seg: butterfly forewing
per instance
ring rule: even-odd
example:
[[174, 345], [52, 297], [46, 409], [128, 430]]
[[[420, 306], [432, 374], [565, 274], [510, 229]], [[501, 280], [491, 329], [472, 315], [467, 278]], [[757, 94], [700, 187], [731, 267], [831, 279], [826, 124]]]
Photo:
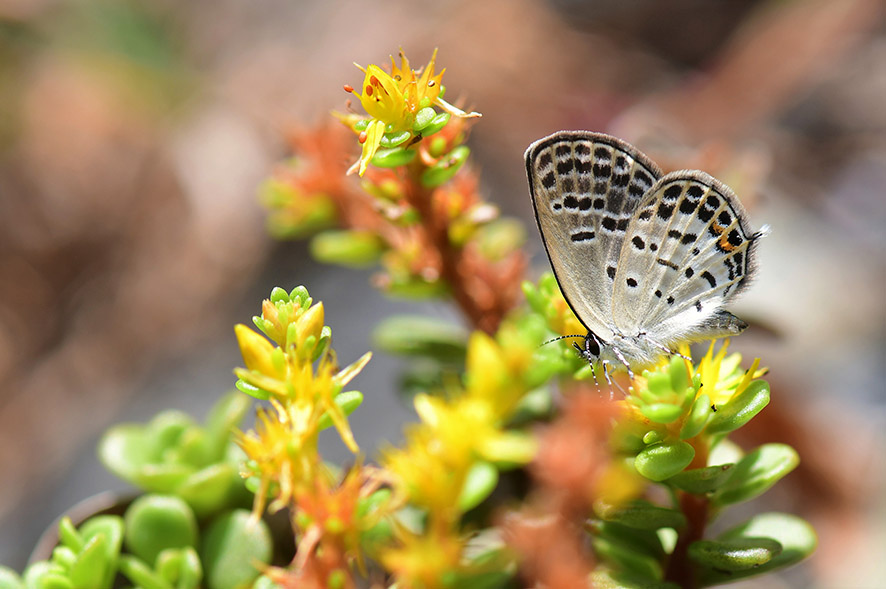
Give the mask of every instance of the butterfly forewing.
[[745, 211], [735, 195], [730, 189], [706, 173], [697, 171], [672, 172], [661, 178], [642, 201], [630, 222], [619, 257], [620, 263], [613, 290], [613, 315], [616, 319], [616, 327], [626, 333], [642, 332], [663, 338], [665, 345], [685, 339], [731, 334], [741, 330], [741, 322], [718, 308], [745, 287], [753, 268], [752, 260], [755, 235], [750, 232]]
[[578, 318], [591, 330], [604, 339], [612, 336], [612, 287], [619, 261], [623, 240], [631, 220], [644, 195], [661, 175], [660, 168], [627, 143], [607, 135], [583, 131], [563, 131], [533, 143], [526, 152], [526, 164], [535, 213], [545, 246], [561, 290]]

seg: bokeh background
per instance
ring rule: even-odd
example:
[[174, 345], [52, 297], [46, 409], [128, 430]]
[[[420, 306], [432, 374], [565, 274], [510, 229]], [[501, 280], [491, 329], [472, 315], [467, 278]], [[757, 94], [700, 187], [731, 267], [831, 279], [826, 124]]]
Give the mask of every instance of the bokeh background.
[[[521, 154], [531, 141], [558, 129], [577, 128], [607, 131], [631, 141], [667, 169], [703, 168], [734, 187], [756, 223], [773, 227], [761, 248], [760, 280], [733, 309], [753, 325], [733, 346], [770, 366], [774, 401], [756, 421], [747, 442], [785, 441], [799, 449], [803, 465], [763, 498], [762, 507], [797, 512], [812, 521], [821, 536], [818, 553], [787, 576], [766, 580], [767, 586], [881, 587], [886, 574], [886, 507], [883, 463], [886, 392], [886, 25], [880, 0], [435, 0], [313, 2], [286, 0], [0, 0], [0, 563], [21, 569], [39, 533], [71, 504], [103, 489], [125, 488], [99, 466], [94, 449], [100, 432], [115, 421], [142, 420], [169, 406], [200, 416], [234, 381], [231, 371], [240, 361], [231, 325], [248, 321], [273, 286], [307, 285], [313, 297], [324, 301], [340, 358], [347, 363], [372, 347], [371, 329], [381, 318], [402, 310], [459, 319], [444, 303], [408, 304], [387, 299], [370, 286], [371, 272], [332, 268], [312, 262], [304, 243], [276, 243], [267, 236], [256, 187], [288, 153], [287, 134], [321, 123], [347, 100], [341, 85], [363, 79], [351, 62], [384, 64], [402, 46], [418, 65], [438, 46], [448, 96], [484, 113], [469, 138], [487, 199], [526, 223], [533, 278], [548, 267], [533, 223]], [[358, 381], [367, 401], [351, 419], [359, 443], [370, 456], [385, 441], [396, 443], [413, 412], [396, 394], [397, 360], [378, 353]], [[349, 454], [330, 437], [323, 455], [347, 462]]]

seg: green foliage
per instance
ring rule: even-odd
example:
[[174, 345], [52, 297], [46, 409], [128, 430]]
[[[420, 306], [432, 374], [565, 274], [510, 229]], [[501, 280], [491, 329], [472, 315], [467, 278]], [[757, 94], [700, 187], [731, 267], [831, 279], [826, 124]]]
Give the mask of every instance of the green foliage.
[[248, 501], [239, 472], [239, 465], [242, 455], [232, 440], [231, 433], [243, 418], [250, 405], [248, 398], [235, 392], [225, 396], [214, 406], [202, 427], [186, 414], [172, 410], [162, 412], [146, 424], [120, 424], [109, 429], [100, 440], [98, 451], [100, 459], [109, 471], [147, 492], [175, 494], [185, 500], [199, 517], [210, 513], [227, 504]]
[[248, 585], [260, 575], [259, 567], [270, 562], [273, 551], [271, 534], [266, 523], [259, 519], [252, 519], [249, 511], [239, 509], [231, 511], [216, 518], [206, 530], [201, 552], [202, 561], [206, 571], [206, 581], [208, 589], [231, 589]]

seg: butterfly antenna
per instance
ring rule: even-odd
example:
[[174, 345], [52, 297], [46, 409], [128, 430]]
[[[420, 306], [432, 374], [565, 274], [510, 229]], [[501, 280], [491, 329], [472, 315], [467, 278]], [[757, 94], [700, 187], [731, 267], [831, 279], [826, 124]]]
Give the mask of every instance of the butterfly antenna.
[[561, 340], [571, 338], [580, 338], [584, 339], [587, 335], [562, 335], [544, 342], [539, 347]]

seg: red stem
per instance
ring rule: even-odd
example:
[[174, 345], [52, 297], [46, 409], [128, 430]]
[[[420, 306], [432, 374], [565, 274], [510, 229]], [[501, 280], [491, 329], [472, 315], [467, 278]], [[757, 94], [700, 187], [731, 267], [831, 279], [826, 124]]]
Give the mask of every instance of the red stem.
[[687, 520], [687, 526], [679, 535], [675, 548], [669, 561], [664, 580], [673, 582], [686, 589], [692, 589], [698, 586], [693, 567], [688, 555], [688, 548], [692, 542], [703, 539], [709, 514], [709, 500], [704, 496], [681, 492], [679, 498], [680, 508]]

